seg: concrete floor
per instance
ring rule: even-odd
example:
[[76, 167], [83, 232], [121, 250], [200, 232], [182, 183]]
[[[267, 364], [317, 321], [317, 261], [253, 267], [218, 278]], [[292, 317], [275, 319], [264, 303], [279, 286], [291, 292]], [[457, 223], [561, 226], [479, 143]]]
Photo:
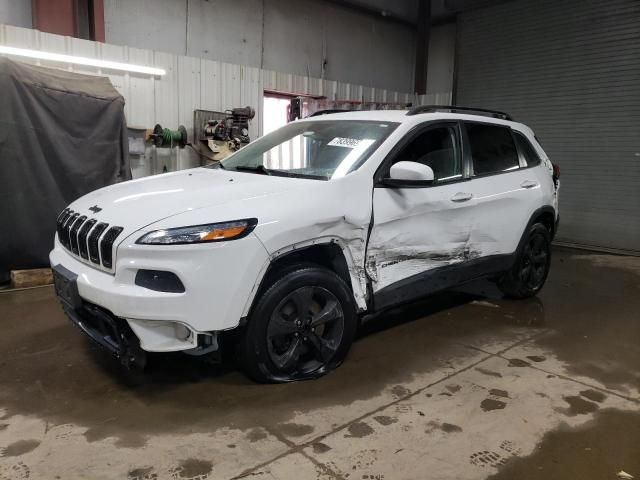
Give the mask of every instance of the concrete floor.
[[503, 301], [490, 284], [469, 285], [464, 292], [439, 295], [417, 305], [391, 312], [366, 325], [344, 366], [320, 380], [283, 385], [253, 385], [231, 366], [214, 367], [182, 356], [161, 357], [154, 362], [148, 375], [133, 387], [110, 360], [92, 350], [85, 339], [65, 319], [49, 287], [0, 295], [0, 479], [219, 479], [242, 478], [283, 479], [546, 479], [614, 479], [621, 469], [640, 478], [640, 259], [556, 250], [549, 280], [539, 298], [523, 301]]

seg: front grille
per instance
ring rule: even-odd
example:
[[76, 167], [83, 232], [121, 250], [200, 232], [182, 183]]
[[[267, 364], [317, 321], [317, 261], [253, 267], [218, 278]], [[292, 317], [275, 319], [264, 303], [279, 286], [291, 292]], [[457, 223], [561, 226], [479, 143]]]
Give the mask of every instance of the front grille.
[[113, 226], [109, 228], [109, 224], [102, 222], [98, 223], [97, 219], [89, 218], [70, 209], [66, 208], [59, 215], [56, 222], [56, 229], [60, 243], [64, 248], [84, 261], [93, 263], [98, 266], [102, 265], [105, 268], [111, 270], [113, 266], [113, 244], [122, 231], [123, 227]]

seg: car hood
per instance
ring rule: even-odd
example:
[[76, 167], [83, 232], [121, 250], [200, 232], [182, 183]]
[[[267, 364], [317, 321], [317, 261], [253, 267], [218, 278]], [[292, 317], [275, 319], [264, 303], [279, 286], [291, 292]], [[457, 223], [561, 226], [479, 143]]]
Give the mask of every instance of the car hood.
[[251, 173], [225, 171], [219, 169], [198, 168], [178, 172], [163, 174], [125, 182], [100, 189], [86, 195], [72, 203], [68, 208], [99, 221], [123, 227], [127, 234], [160, 220], [193, 210], [247, 200], [253, 200], [301, 188], [313, 180], [271, 176]]

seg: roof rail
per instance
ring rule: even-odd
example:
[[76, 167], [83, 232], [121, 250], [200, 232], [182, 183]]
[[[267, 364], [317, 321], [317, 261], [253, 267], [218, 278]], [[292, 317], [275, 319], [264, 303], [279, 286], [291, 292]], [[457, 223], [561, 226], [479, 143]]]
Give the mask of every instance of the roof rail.
[[468, 107], [449, 105], [423, 105], [411, 108], [406, 114], [408, 116], [424, 113], [443, 111], [448, 111], [453, 113], [458, 112], [475, 112], [478, 114], [510, 121], [514, 119], [507, 113], [499, 111], [487, 109]]
[[347, 109], [327, 109], [323, 110], [319, 110], [304, 118], [308, 118], [322, 115], [338, 113], [350, 112], [355, 110]]

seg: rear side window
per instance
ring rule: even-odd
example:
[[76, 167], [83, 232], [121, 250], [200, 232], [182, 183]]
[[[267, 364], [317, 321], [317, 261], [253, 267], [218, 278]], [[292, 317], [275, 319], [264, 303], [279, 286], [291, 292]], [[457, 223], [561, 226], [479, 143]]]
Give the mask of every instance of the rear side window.
[[519, 168], [519, 160], [516, 148], [510, 128], [494, 125], [467, 123], [466, 128], [471, 150], [473, 161], [473, 169], [475, 175], [484, 175], [514, 170]]
[[526, 161], [528, 167], [540, 165], [541, 160], [535, 149], [531, 144], [529, 140], [522, 134], [514, 131], [514, 135], [519, 149]]

